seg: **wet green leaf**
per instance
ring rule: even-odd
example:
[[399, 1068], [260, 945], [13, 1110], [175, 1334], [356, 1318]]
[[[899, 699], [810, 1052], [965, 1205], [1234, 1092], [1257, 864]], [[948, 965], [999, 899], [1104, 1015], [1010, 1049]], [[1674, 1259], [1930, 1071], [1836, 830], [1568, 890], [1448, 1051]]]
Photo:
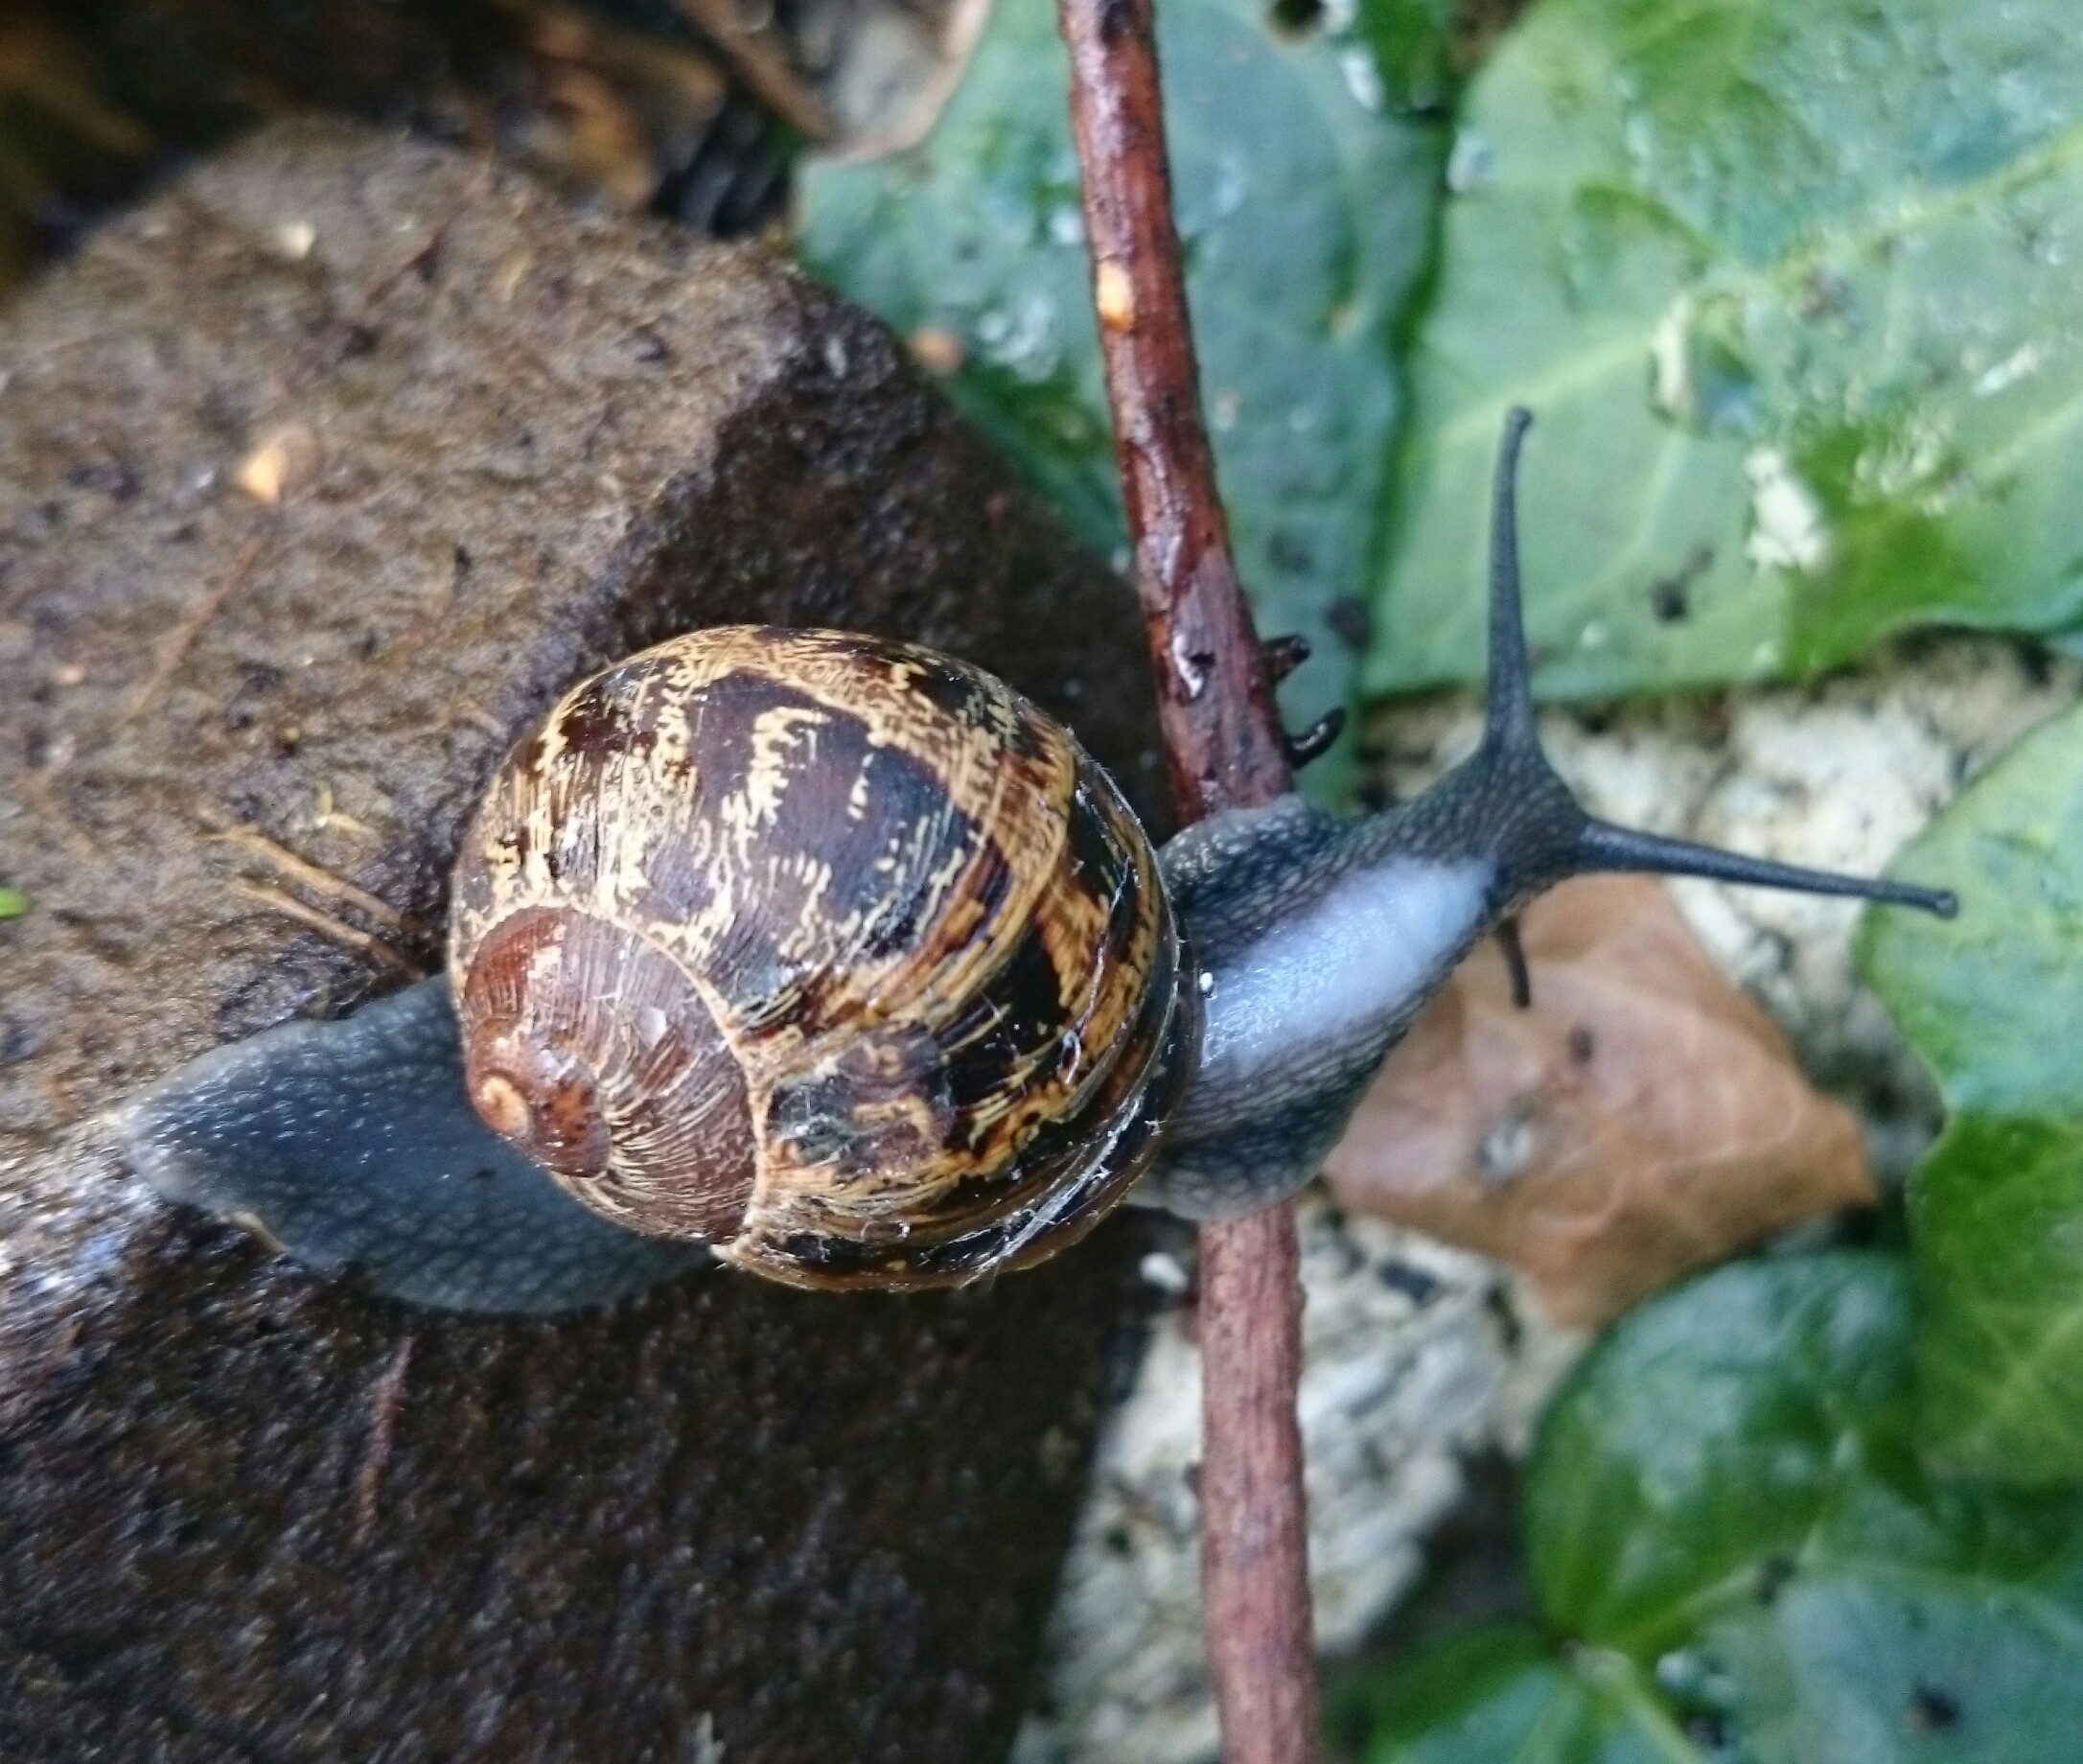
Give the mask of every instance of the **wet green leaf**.
[[[1766, 1764], [1951, 1758], [2060, 1759], [2046, 1735], [2007, 1725], [2005, 1703], [2062, 1724], [2047, 1732], [2083, 1732], [2083, 1502], [2071, 1490], [2041, 1497], [1933, 1476], [1913, 1447], [1912, 1291], [1899, 1258], [1850, 1252], [1737, 1264], [1660, 1298], [1623, 1320], [1585, 1360], [1547, 1417], [1530, 1470], [1527, 1507], [1530, 1564], [1549, 1618], [1567, 1633], [1634, 1658], [1683, 1708], [1719, 1715], [1740, 1756]], [[2004, 1673], [1977, 1673], [1980, 1658], [2006, 1660]], [[1953, 1751], [1925, 1749], [1943, 1730]]]
[[1863, 966], [1897, 1022], [1937, 1076], [1950, 1111], [1946, 1134], [1911, 1178], [1910, 1216], [1919, 1300], [1920, 1421], [1931, 1448], [1949, 1463], [2025, 1482], [2083, 1478], [2083, 1041], [2072, 1031], [2083, 1010], [2083, 708], [2038, 730], [1953, 803], [1901, 857], [1902, 874], [1946, 878], [1964, 900], [1956, 921], [1912, 927], [1894, 915], [1874, 915], [1863, 936]]
[[1376, 692], [1472, 677], [1480, 670], [1484, 491], [1505, 407], [1523, 402], [1539, 417], [1526, 453], [1523, 523], [1530, 624], [1548, 693], [1593, 694], [1798, 672], [1850, 658], [1888, 631], [1925, 621], [2052, 631], [2083, 615], [2083, 40], [2071, 0], [1963, 6], [1956, 0], [1551, 0], [1534, 9], [1471, 84], [1451, 163], [1439, 283], [1411, 357], [1412, 406], [1365, 684]]
[[1957, 797], [1900, 855], [1891, 873], [1955, 888], [1963, 905], [1951, 922], [1905, 914], [1871, 913], [1862, 928], [1862, 963], [1893, 1018], [1936, 1075], [1951, 1111], [2025, 1116], [2083, 1114], [2083, 1037], [2070, 1032], [2083, 1017], [2083, 708], [2075, 708], [2033, 731]]
[[[1174, 180], [1205, 397], [1238, 558], [1263, 631], [1304, 633], [1317, 655], [1283, 694], [1295, 725], [1348, 698], [1364, 635], [1366, 572], [1399, 406], [1389, 336], [1427, 244], [1440, 155], [1439, 128], [1396, 115], [1397, 98], [1431, 103], [1443, 78], [1437, 0], [1378, 0], [1358, 21], [1395, 53], [1377, 58], [1363, 35], [1290, 37], [1241, 0], [1179, 0], [1159, 10]], [[802, 252], [815, 269], [887, 319], [928, 363], [954, 364], [947, 384], [958, 405], [1006, 450], [1094, 545], [1115, 554], [1124, 543], [1067, 117], [1067, 72], [1052, 0], [1002, 0], [966, 78], [932, 137], [916, 152], [869, 167], [813, 166], [803, 179]]]
[[[1358, 0], [1353, 35], [1371, 46], [1385, 81], [1388, 104], [1401, 113], [1442, 112], [1456, 97], [1451, 47], [1457, 0]], [[1273, 0], [1270, 14], [1276, 22], [1295, 13], [1321, 18], [1327, 8], [1316, 0]]]
[[1372, 1728], [1361, 1764], [1706, 1764], [1706, 1757], [1686, 1739], [1641, 1673], [1622, 1659], [1588, 1649], [1556, 1656], [1535, 1631], [1495, 1628], [1455, 1636], [1381, 1676], [1370, 1688]]
[[1882, 1502], [1912, 1535], [1926, 1529], [1890, 1482], [1907, 1474], [1892, 1444], [1907, 1434], [1909, 1387], [1908, 1285], [1899, 1264], [1879, 1257], [1743, 1263], [1633, 1311], [1599, 1343], [1546, 1416], [1529, 1474], [1527, 1516], [1531, 1566], [1548, 1615], [1569, 1633], [1629, 1650], [1646, 1660], [1690, 1633], [1709, 1610], [1752, 1598], [1791, 1570], [1793, 1554], [1825, 1516], [1840, 1522], [1851, 1506]]
[[2020, 1482], [2057, 1482], [2083, 1476], [2083, 1119], [1994, 1117], [1972, 1113], [1952, 1119], [1939, 1144], [1914, 1172], [1910, 1196], [1911, 1239], [1922, 1306], [1919, 1355], [1922, 1423], [1932, 1450], [1947, 1462]]
[[1464, 1639], [1374, 1686], [1376, 1758], [1430, 1761], [1520, 1756], [1607, 1760], [1638, 1735], [1668, 1761], [1702, 1756], [1755, 1764], [2066, 1763], [2083, 1725], [2083, 1495], [2072, 1489], [2042, 1495], [1933, 1476], [1914, 1448], [1910, 1274], [1898, 1256], [1841, 1252], [1736, 1264], [1663, 1295], [1625, 1317], [1585, 1358], [1551, 1406], [1528, 1467], [1525, 1517], [1530, 1569], [1559, 1648], [1527, 1636]]
[[1778, 1608], [1790, 1589], [1818, 1574], [1902, 1576], [1964, 1592], [2050, 1576], [2064, 1585], [2083, 1544], [2083, 1504], [2070, 1495], [2037, 1497], [1932, 1477], [1913, 1450], [1911, 1295], [1906, 1266], [1892, 1255], [1847, 1252], [1730, 1265], [1632, 1312], [1589, 1354], [1546, 1418], [1530, 1470], [1527, 1504], [1530, 1564], [1548, 1616], [1569, 1633], [1650, 1661], [1715, 1623]]
[[2083, 1732], [2083, 1614], [2029, 1587], [1930, 1582], [1915, 1572], [1876, 1566], [1858, 1573], [1824, 1574], [1788, 1588], [1771, 1611], [1719, 1624], [1701, 1644], [1698, 1656], [1716, 1680], [1721, 1706], [1747, 1764], [2071, 1764]]

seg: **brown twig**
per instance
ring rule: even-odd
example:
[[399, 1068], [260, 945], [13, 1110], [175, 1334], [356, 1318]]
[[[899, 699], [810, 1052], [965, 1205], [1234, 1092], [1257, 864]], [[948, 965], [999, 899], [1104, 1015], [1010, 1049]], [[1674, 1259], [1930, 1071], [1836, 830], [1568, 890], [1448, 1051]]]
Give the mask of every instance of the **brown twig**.
[[129, 724], [152, 704], [178, 667], [194, 640], [253, 569], [265, 550], [267, 542], [264, 536], [249, 542], [218, 586], [206, 593], [162, 643], [152, 666], [123, 707], [118, 724]]
[[301, 923], [341, 945], [366, 955], [394, 973], [417, 979], [426, 971], [383, 940], [332, 917], [269, 885], [235, 878], [228, 886], [234, 892], [281, 916]]
[[407, 277], [416, 273], [430, 281], [452, 228], [491, 186], [495, 168], [495, 159], [489, 151], [482, 156], [462, 190], [435, 217], [409, 250], [363, 290], [359, 303], [363, 315], [370, 313]]
[[407, 938], [425, 937], [427, 928], [357, 885], [304, 859], [250, 824], [235, 824], [206, 836], [214, 842], [235, 845], [265, 861], [288, 879], [299, 882], [313, 892], [354, 907], [391, 931]]
[[[1290, 765], [1267, 669], [1238, 578], [1204, 425], [1167, 166], [1151, 0], [1059, 0], [1059, 22], [1072, 58], [1071, 106], [1116, 446], [1174, 792], [1186, 819], [1271, 801], [1292, 787]], [[1299, 1255], [1291, 1209], [1282, 1206], [1201, 1231], [1199, 1326], [1204, 1376], [1203, 1452], [1199, 1479], [1206, 1643], [1228, 1764], [1308, 1764], [1318, 1756], [1318, 1699], [1308, 1597], [1302, 1451], [1295, 1404], [1301, 1362]]]
[[378, 1522], [382, 1482], [395, 1448], [397, 1424], [405, 1384], [414, 1346], [414, 1336], [408, 1333], [403, 1335], [383, 1372], [379, 1377], [372, 1392], [369, 1438], [353, 1484], [354, 1547], [364, 1548], [374, 1536]]
[[1174, 792], [1187, 819], [1273, 800], [1290, 789], [1291, 778], [1268, 674], [1237, 575], [1198, 400], [1196, 368], [1165, 155], [1150, 0], [1061, 0], [1059, 14], [1073, 60], [1072, 118], [1084, 177], [1083, 201], [1120, 473], [1153, 659]]
[[1292, 1207], [1281, 1205], [1200, 1229], [1199, 1334], [1203, 1364], [1203, 1443], [1199, 1491], [1202, 1519], [1201, 1562], [1206, 1643], [1228, 1764], [1312, 1764], [1319, 1754], [1319, 1700], [1308, 1583], [1303, 1449], [1296, 1407], [1302, 1362], [1302, 1298], [1299, 1245]]

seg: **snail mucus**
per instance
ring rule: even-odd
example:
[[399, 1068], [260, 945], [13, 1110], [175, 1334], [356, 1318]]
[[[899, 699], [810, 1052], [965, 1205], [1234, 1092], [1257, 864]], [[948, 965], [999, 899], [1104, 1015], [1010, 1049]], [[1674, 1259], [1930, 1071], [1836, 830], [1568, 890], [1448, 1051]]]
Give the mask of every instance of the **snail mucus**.
[[742, 626], [692, 631], [577, 685], [503, 761], [474, 816], [452, 877], [448, 972], [334, 1022], [294, 1022], [202, 1056], [127, 1106], [118, 1124], [133, 1165], [163, 1193], [253, 1223], [316, 1266], [360, 1265], [379, 1288], [431, 1305], [550, 1311], [636, 1290], [704, 1254], [798, 1287], [901, 1288], [960, 1284], [1049, 1258], [1130, 1196], [1200, 1220], [1285, 1197], [1313, 1176], [1374, 1073], [1465, 953], [1536, 894], [1567, 876], [1597, 870], [1675, 873], [1955, 912], [1950, 893], [1796, 869], [1596, 822], [1578, 805], [1539, 749], [1520, 614], [1514, 485], [1526, 414], [1512, 413], [1498, 461], [1493, 515], [1487, 723], [1478, 751], [1425, 794], [1376, 815], [1343, 818], [1296, 796], [1199, 823], [1156, 850], [1114, 783], [1061, 726], [983, 670], [924, 649], [855, 634]]

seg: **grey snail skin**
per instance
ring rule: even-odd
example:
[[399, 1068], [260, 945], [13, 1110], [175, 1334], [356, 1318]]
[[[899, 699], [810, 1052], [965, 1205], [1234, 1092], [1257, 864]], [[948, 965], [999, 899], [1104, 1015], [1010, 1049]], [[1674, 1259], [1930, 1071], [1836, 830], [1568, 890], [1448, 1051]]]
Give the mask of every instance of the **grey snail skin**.
[[482, 1311], [556, 1311], [633, 1292], [707, 1255], [799, 1288], [898, 1290], [966, 1283], [1053, 1256], [1126, 1198], [1203, 1220], [1281, 1201], [1312, 1178], [1380, 1064], [1476, 940], [1499, 934], [1524, 994], [1512, 916], [1562, 878], [1597, 870], [1685, 874], [1955, 913], [1951, 893], [1791, 868], [1595, 822], [1573, 800], [1538, 746], [1521, 617], [1514, 499], [1526, 412], [1508, 417], [1493, 493], [1487, 725], [1477, 752], [1422, 797], [1370, 817], [1341, 817], [1295, 797], [1199, 823], [1156, 851], [1116, 787], [1061, 726], [984, 672], [929, 650], [851, 633], [731, 626], [677, 637], [580, 685], [507, 756], [481, 801], [453, 871], [448, 972], [334, 1022], [290, 1024], [202, 1056], [127, 1106], [118, 1124], [133, 1166], [163, 1194], [253, 1224], [315, 1267], [358, 1266], [378, 1288], [421, 1303]]

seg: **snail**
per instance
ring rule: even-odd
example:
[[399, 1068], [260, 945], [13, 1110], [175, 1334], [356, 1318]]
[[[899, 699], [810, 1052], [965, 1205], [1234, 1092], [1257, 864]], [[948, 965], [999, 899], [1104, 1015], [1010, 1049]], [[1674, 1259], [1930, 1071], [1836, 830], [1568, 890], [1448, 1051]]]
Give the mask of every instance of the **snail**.
[[1128, 1195], [1196, 1220], [1255, 1209], [1294, 1193], [1316, 1172], [1375, 1071], [1471, 945], [1497, 932], [1523, 985], [1511, 916], [1552, 883], [1592, 870], [1683, 874], [1955, 912], [1949, 892], [1801, 870], [1598, 823], [1577, 804], [1538, 746], [1520, 613], [1515, 487], [1526, 412], [1508, 419], [1494, 483], [1486, 730], [1476, 753], [1420, 798], [1365, 818], [1339, 817], [1297, 796], [1205, 820], [1155, 849], [1117, 787], [1063, 727], [980, 668], [912, 645], [841, 632], [732, 626], [678, 636], [577, 685], [502, 762], [470, 824], [452, 879], [448, 973], [332, 1023], [294, 1023], [202, 1057], [128, 1107], [121, 1126], [133, 1164], [163, 1192], [252, 1220], [316, 1265], [361, 1264], [386, 1290], [464, 1309], [553, 1310], [634, 1290], [701, 1253], [798, 1287], [899, 1288], [959, 1284], [1054, 1255]]

